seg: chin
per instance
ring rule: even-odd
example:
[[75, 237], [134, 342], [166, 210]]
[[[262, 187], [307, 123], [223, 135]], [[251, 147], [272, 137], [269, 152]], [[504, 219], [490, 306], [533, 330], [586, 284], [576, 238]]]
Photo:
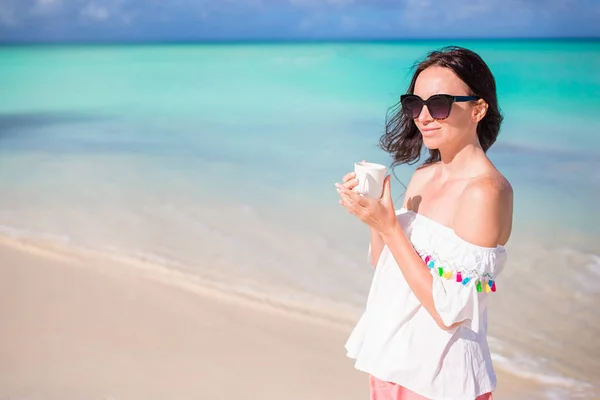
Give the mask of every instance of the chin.
[[427, 137], [423, 136], [423, 143], [425, 147], [431, 150], [435, 149], [439, 149], [439, 148], [442, 144], [442, 142], [439, 137], [434, 137], [436, 136], [431, 137]]

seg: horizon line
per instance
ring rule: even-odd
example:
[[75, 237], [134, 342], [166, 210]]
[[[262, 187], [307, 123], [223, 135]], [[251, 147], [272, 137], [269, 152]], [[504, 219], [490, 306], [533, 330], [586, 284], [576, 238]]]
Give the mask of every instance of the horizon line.
[[304, 38], [231, 38], [193, 39], [189, 38], [171, 39], [125, 39], [121, 40], [109, 39], [40, 40], [0, 40], [0, 46], [15, 45], [97, 45], [168, 44], [260, 44], [279, 43], [283, 44], [302, 43], [371, 43], [429, 42], [436, 41], [504, 41], [508, 42], [523, 41], [600, 41], [600, 36], [565, 36], [547, 37], [543, 36], [503, 37], [432, 37], [386, 38], [377, 37], [347, 38], [312, 38], [308, 37]]

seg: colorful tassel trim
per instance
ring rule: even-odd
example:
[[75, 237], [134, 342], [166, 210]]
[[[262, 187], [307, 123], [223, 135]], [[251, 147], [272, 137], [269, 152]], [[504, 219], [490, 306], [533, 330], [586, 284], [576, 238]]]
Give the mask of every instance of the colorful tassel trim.
[[[492, 292], [496, 292], [496, 285], [493, 279], [477, 275], [476, 277], [468, 276], [463, 277], [464, 271], [455, 271], [451, 269], [445, 268], [442, 266], [438, 266], [437, 269], [437, 274], [441, 277], [448, 279], [455, 277], [455, 281], [464, 285], [467, 285], [470, 281], [474, 279], [477, 281], [476, 286], [477, 291], [487, 293]], [[436, 263], [431, 255], [427, 255], [423, 258], [425, 263], [430, 270], [436, 267]], [[422, 257], [421, 253], [417, 253]]]

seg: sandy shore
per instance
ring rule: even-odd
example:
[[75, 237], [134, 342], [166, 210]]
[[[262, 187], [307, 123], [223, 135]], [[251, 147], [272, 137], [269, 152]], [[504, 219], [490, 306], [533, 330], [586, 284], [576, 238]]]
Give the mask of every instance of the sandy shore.
[[[59, 399], [63, 400], [128, 399], [288, 399], [368, 399], [367, 376], [353, 369], [352, 361], [345, 356], [344, 344], [349, 332], [347, 327], [296, 314], [288, 315], [269, 306], [226, 296], [219, 296], [209, 290], [193, 290], [193, 285], [177, 284], [152, 270], [144, 272], [125, 264], [81, 256], [64, 256], [4, 240], [0, 244], [0, 317], [3, 321], [0, 336], [0, 399]], [[535, 399], [536, 385], [498, 370], [499, 385], [495, 399]]]

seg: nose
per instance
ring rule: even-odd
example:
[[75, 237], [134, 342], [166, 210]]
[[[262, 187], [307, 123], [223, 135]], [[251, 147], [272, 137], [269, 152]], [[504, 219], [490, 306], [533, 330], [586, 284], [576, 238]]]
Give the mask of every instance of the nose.
[[422, 108], [420, 113], [417, 119], [420, 123], [425, 124], [435, 121], [429, 112], [428, 108], [425, 104]]

